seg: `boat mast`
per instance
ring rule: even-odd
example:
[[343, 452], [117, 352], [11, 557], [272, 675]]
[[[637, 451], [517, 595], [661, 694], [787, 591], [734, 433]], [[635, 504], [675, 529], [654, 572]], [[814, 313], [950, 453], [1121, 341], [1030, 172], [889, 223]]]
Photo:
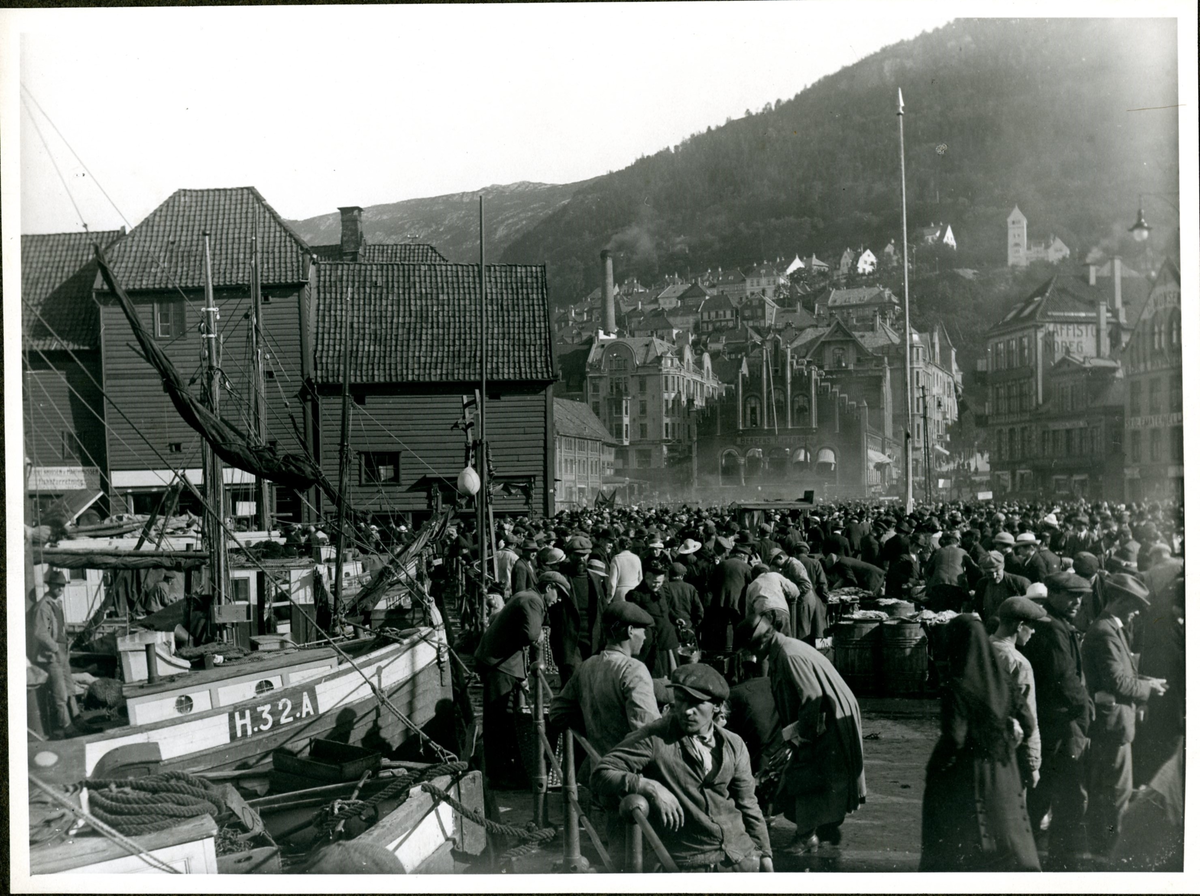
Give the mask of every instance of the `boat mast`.
[[[254, 435], [258, 444], [266, 445], [267, 428], [261, 323], [261, 280], [258, 253], [258, 223], [256, 215], [254, 223], [254, 232], [251, 239], [251, 322], [250, 333], [254, 380], [253, 405]], [[262, 476], [255, 476], [256, 529], [269, 533], [272, 523], [269, 488]]]
[[[204, 481], [206, 498], [205, 519], [205, 531], [208, 538], [210, 555], [209, 582], [216, 604], [223, 604], [227, 596], [228, 568], [227, 541], [223, 524], [226, 518], [223, 476], [223, 462], [214, 450], [204, 441]], [[203, 335], [206, 347], [208, 400], [209, 408], [215, 415], [219, 415], [220, 397], [220, 347], [217, 327], [218, 313], [214, 298], [209, 230], [204, 230], [204, 284], [205, 298]]]
[[480, 384], [477, 413], [478, 417], [478, 444], [476, 456], [476, 466], [480, 482], [477, 504], [477, 532], [479, 547], [480, 606], [486, 615], [487, 597], [487, 577], [488, 547], [490, 534], [489, 519], [489, 489], [486, 432], [487, 368], [487, 338], [488, 334], [484, 220], [484, 197], [481, 193], [479, 200], [480, 248]]
[[333, 616], [335, 620], [339, 618], [343, 609], [342, 593], [343, 589], [343, 560], [345, 547], [346, 523], [346, 513], [349, 502], [346, 498], [349, 447], [348, 441], [350, 410], [350, 370], [351, 290], [348, 286], [347, 290], [343, 322], [343, 375], [341, 405], [341, 430], [339, 456], [338, 497], [339, 495], [336, 541], [335, 580]]

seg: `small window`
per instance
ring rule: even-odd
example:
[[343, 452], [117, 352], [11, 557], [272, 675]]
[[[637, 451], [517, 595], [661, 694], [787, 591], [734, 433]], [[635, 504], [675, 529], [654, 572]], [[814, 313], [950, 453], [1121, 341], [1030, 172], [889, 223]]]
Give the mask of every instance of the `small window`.
[[162, 339], [172, 339], [177, 338], [183, 334], [185, 323], [184, 304], [182, 300], [167, 300], [154, 303], [155, 329], [155, 337]]
[[176, 454], [181, 454], [183, 450], [183, 442], [173, 442], [169, 444], [169, 453]]
[[400, 484], [400, 452], [360, 452], [360, 485], [389, 484]]
[[175, 702], [175, 711], [179, 714], [187, 714], [193, 711], [194, 705], [193, 698], [187, 695], [180, 695]]
[[268, 369], [263, 370], [265, 380], [274, 380], [276, 377], [275, 371]]
[[255, 687], [255, 693], [258, 697], [275, 689], [274, 683], [269, 680], [260, 680]]
[[85, 457], [85, 453], [79, 440], [75, 433], [71, 432], [62, 432], [62, 448], [61, 453], [63, 461], [76, 460], [83, 460]]
[[1163, 460], [1163, 430], [1159, 428], [1155, 428], [1150, 431], [1149, 446], [1150, 462], [1159, 462]]

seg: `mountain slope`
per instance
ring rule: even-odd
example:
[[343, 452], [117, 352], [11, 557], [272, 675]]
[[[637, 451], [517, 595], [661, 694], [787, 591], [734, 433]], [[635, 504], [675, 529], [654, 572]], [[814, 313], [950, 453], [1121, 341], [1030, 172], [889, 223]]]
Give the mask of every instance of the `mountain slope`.
[[[409, 200], [363, 208], [363, 228], [368, 243], [401, 242], [411, 237], [433, 245], [451, 261], [463, 262], [479, 261], [479, 218], [477, 197], [481, 192], [485, 197], [488, 256], [496, 260], [516, 236], [566, 203], [578, 188], [591, 182], [584, 181], [576, 184], [558, 185], [523, 182], [500, 186], [491, 186], [478, 191]], [[300, 235], [312, 245], [334, 244], [340, 240], [340, 215], [336, 212], [291, 223]]]
[[1178, 102], [1175, 22], [1171, 20], [1093, 19], [1015, 20], [963, 20], [890, 47], [819, 81], [792, 99], [689, 139], [612, 174], [578, 185], [568, 200], [518, 235], [500, 257], [506, 261], [546, 260], [553, 301], [574, 300], [599, 284], [598, 250], [614, 249], [618, 280], [634, 274], [643, 280], [803, 252], [831, 255], [849, 245], [879, 248], [900, 235], [899, 151], [896, 106], [897, 87], [904, 89], [909, 231], [932, 220], [951, 222], [958, 239], [960, 265], [982, 267], [1005, 264], [1007, 213], [1018, 204], [1029, 220], [1031, 240], [1057, 234], [1071, 247], [1074, 261], [1090, 245], [1122, 236], [1142, 191], [1176, 193], [1178, 186], [1178, 112], [1170, 106]]

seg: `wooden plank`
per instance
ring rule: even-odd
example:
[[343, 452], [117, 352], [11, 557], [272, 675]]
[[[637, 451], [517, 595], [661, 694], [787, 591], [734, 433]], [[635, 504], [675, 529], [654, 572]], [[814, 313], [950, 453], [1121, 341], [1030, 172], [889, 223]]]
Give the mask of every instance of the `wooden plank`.
[[[128, 857], [148, 870], [153, 870], [141, 860], [131, 857], [127, 849], [90, 830], [86, 833], [49, 846], [39, 846], [30, 851], [30, 872], [34, 875], [78, 871], [87, 867]], [[148, 852], [156, 853], [168, 848], [215, 838], [218, 826], [208, 814], [184, 821], [168, 830], [137, 836], [131, 839]]]
[[415, 869], [409, 873], [418, 874], [451, 874], [454, 870], [454, 860], [452, 852], [455, 847], [454, 841], [448, 840], [439, 847]]
[[279, 847], [260, 847], [244, 852], [217, 857], [218, 873], [223, 875], [236, 874], [279, 874], [283, 872]]

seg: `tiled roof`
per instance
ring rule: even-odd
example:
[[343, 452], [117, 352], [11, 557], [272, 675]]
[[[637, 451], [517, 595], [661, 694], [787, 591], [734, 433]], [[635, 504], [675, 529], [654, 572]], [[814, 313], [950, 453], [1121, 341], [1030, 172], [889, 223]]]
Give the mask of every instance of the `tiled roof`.
[[124, 231], [114, 231], [27, 235], [21, 236], [21, 284], [23, 345], [26, 349], [46, 351], [59, 349], [84, 350], [96, 348], [99, 343], [99, 316], [92, 294], [97, 271], [92, 248], [93, 240], [106, 249], [122, 236]]
[[204, 229], [210, 232], [213, 283], [216, 288], [246, 286], [250, 283], [251, 241], [257, 227], [261, 284], [265, 286], [300, 283], [306, 279], [305, 268], [309, 248], [253, 187], [178, 190], [127, 235], [108, 256], [117, 281], [128, 291], [201, 288], [204, 284]]
[[418, 243], [384, 244], [369, 244], [363, 245], [360, 261], [370, 263], [436, 264], [450, 262], [433, 245]]
[[607, 339], [594, 343], [588, 364], [597, 363], [609, 345], [618, 342], [629, 347], [633, 353], [635, 366], [639, 367], [651, 363], [661, 356], [669, 354], [675, 354], [675, 347], [670, 343], [653, 336], [630, 336], [617, 339]]
[[[352, 323], [351, 382], [356, 383], [408, 383], [473, 382], [479, 377], [479, 265], [456, 264], [416, 265], [350, 263], [317, 264], [316, 375], [319, 383], [342, 382], [344, 327], [348, 316]], [[532, 265], [487, 265], [487, 313], [488, 379], [493, 381], [550, 382], [555, 378], [545, 267]], [[349, 315], [345, 312], [347, 291], [351, 295]]]
[[605, 443], [616, 444], [611, 435], [586, 403], [559, 398], [554, 398], [554, 427], [556, 435], [601, 441]]

